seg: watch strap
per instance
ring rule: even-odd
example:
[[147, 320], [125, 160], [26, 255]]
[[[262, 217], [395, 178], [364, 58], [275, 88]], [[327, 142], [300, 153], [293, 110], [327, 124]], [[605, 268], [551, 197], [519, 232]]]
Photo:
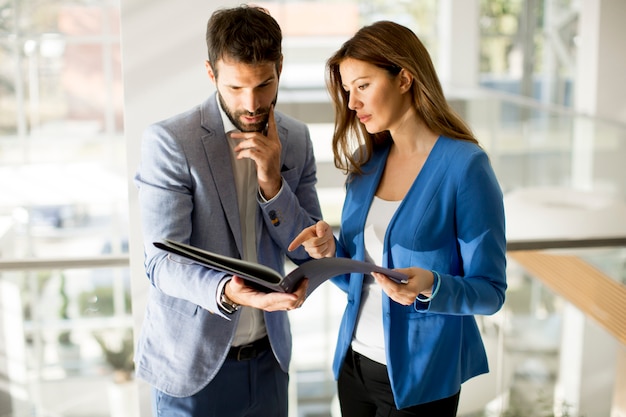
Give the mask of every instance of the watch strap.
[[228, 314], [232, 314], [238, 310], [239, 310], [240, 306], [240, 305], [234, 302], [228, 298], [225, 292], [225, 289], [226, 285], [223, 285], [220, 297], [219, 302], [220, 307]]

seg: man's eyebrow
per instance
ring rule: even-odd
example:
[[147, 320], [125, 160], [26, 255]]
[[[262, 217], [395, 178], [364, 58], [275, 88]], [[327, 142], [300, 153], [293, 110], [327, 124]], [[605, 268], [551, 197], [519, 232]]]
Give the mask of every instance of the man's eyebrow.
[[[253, 87], [254, 88], [265, 85], [275, 80], [276, 78], [277, 77], [273, 75], [262, 81]], [[233, 84], [226, 83], [225, 85], [230, 88], [242, 88], [242, 86], [241, 85]]]

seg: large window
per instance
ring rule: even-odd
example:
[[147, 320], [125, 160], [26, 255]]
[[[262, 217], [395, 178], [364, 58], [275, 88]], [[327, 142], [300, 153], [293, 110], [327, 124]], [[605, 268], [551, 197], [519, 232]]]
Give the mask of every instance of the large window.
[[0, 144], [0, 191], [3, 197], [0, 203], [0, 216], [9, 225], [5, 233], [12, 233], [12, 243], [1, 247], [3, 258], [53, 257], [68, 253], [62, 246], [71, 244], [76, 256], [100, 255], [106, 246], [115, 252], [122, 250], [126, 191], [125, 161], [122, 137], [123, 130], [122, 95], [118, 8], [114, 1], [52, 2], [32, 0], [0, 3]]
[[0, 196], [0, 297], [0, 349], [4, 354], [0, 358], [0, 415], [95, 415], [93, 409], [107, 415], [111, 405], [106, 394], [108, 385], [132, 371], [132, 333], [127, 253], [127, 189], [125, 149], [123, 139], [123, 112], [120, 49], [119, 3], [106, 0], [75, 1], [1, 0], [0, 5]]
[[569, 0], [481, 0], [480, 26], [481, 30], [480, 54], [481, 60], [481, 85], [515, 94], [533, 98], [545, 103], [571, 107], [573, 103], [573, 85], [575, 61], [576, 37], [578, 33], [578, 11], [576, 2]]

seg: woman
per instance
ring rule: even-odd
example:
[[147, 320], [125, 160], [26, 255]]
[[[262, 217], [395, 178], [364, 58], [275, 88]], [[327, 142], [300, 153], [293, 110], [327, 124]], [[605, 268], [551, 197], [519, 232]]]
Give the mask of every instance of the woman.
[[341, 256], [364, 260], [401, 271], [409, 277], [408, 284], [399, 284], [380, 274], [353, 274], [334, 278], [333, 282], [347, 293], [348, 302], [340, 327], [333, 368], [338, 382], [338, 393], [343, 416], [456, 416], [461, 384], [470, 378], [488, 371], [487, 358], [474, 315], [496, 313], [504, 303], [506, 289], [504, 211], [501, 191], [486, 154], [464, 122], [449, 107], [427, 50], [413, 32], [399, 24], [383, 21], [362, 28], [327, 61], [328, 87], [335, 105], [336, 117], [333, 145], [336, 166], [348, 172], [340, 234], [336, 242], [328, 224], [321, 222], [304, 230], [291, 244], [290, 251], [302, 244], [312, 257]]

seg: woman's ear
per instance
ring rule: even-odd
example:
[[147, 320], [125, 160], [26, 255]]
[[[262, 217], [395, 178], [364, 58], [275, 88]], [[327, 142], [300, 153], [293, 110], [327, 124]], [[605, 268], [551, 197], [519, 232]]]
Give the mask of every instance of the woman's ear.
[[402, 93], [409, 91], [412, 85], [413, 81], [413, 76], [408, 71], [403, 68], [398, 75], [400, 82], [400, 88]]

